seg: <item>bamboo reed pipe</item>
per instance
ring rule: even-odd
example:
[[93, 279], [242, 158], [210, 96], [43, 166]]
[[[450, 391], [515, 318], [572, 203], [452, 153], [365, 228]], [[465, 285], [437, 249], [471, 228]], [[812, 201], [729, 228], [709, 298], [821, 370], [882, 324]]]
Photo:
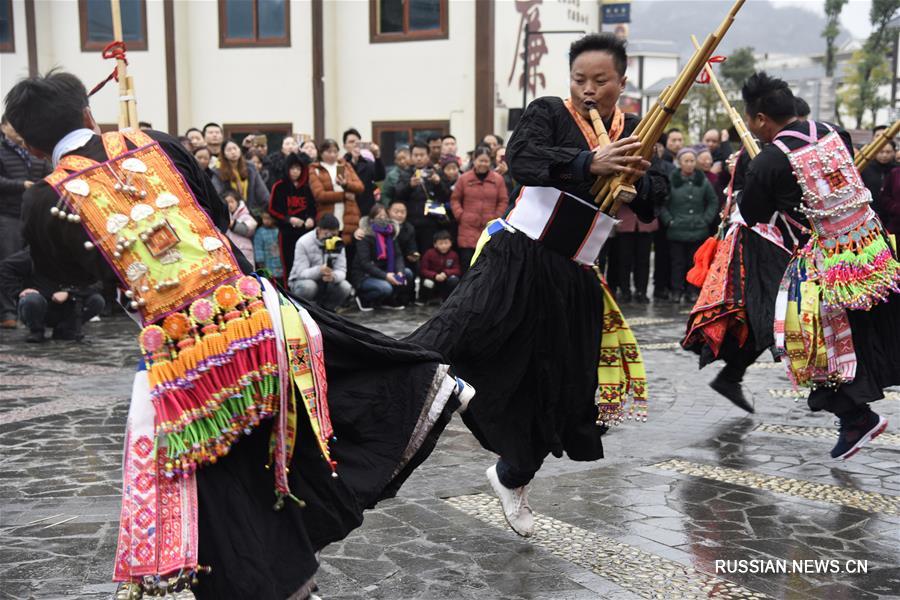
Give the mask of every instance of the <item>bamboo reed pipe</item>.
[[[661, 94], [655, 110], [651, 110], [635, 131], [641, 139], [642, 144], [635, 154], [648, 159], [655, 143], [671, 119], [674, 112], [684, 99], [689, 89], [732, 24], [736, 15], [746, 0], [736, 0], [728, 13], [714, 33], [710, 34], [699, 49], [695, 51], [687, 65], [679, 74], [674, 83]], [[630, 186], [633, 182], [633, 178], [620, 175], [613, 177], [607, 177], [601, 184], [599, 180], [592, 187], [592, 192], [599, 187], [599, 193], [595, 196], [595, 200], [604, 212], [614, 215], [618, 204], [612, 196], [617, 190]]]
[[[750, 157], [753, 158], [759, 154], [759, 146], [750, 134], [743, 120], [738, 113], [730, 103], [713, 70], [708, 62], [704, 68], [709, 78], [711, 84], [717, 93], [727, 113]], [[692, 44], [699, 50], [699, 44], [696, 36], [691, 35]]]
[[604, 147], [610, 144], [611, 142], [610, 138], [597, 109], [590, 109], [589, 113], [593, 127], [599, 141], [599, 147]]

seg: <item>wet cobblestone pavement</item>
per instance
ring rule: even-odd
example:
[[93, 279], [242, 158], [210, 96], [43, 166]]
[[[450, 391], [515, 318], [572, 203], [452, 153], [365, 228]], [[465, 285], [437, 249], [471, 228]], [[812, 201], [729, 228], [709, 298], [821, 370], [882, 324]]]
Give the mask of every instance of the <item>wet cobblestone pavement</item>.
[[[684, 326], [685, 306], [624, 307], [644, 351], [651, 391], [649, 422], [615, 427], [605, 439], [606, 459], [591, 464], [550, 459], [533, 484], [531, 502], [536, 514], [536, 535], [526, 541], [506, 527], [483, 473], [493, 457], [481, 449], [459, 420], [453, 420], [431, 458], [414, 473], [398, 497], [367, 513], [365, 524], [348, 538], [324, 551], [318, 581], [324, 599], [455, 599], [734, 598], [849, 599], [900, 598], [900, 393], [894, 390], [874, 408], [892, 422], [887, 433], [848, 462], [834, 462], [827, 456], [837, 434], [830, 415], [810, 413], [792, 390], [780, 365], [763, 362], [747, 372], [746, 388], [754, 398], [757, 414], [748, 417], [706, 386], [719, 365], [697, 372], [695, 357], [676, 348]], [[112, 318], [86, 328], [95, 344], [52, 343], [26, 346], [23, 330], [0, 332], [0, 598], [110, 598], [115, 588], [110, 581], [118, 514], [121, 448], [132, 371], [137, 360], [133, 325], [124, 318]], [[391, 335], [403, 335], [428, 318], [428, 308], [348, 316]], [[788, 573], [716, 572], [716, 560], [787, 561]], [[827, 566], [804, 563], [805, 572], [791, 571], [795, 560], [838, 561]], [[851, 572], [864, 563], [868, 573]]]

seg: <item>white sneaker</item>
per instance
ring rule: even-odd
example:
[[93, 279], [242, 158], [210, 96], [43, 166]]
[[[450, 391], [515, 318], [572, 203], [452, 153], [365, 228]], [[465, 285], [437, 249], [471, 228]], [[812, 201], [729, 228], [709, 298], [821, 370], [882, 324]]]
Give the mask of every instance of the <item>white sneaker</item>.
[[533, 535], [534, 529], [534, 521], [533, 512], [528, 503], [527, 492], [528, 485], [513, 489], [506, 488], [499, 480], [495, 464], [487, 469], [486, 475], [494, 491], [500, 499], [505, 518], [514, 532], [523, 537], [529, 537]]
[[357, 306], [361, 312], [372, 312], [374, 309], [374, 307], [365, 305], [360, 297], [356, 296], [355, 298]]
[[461, 414], [467, 410], [469, 403], [476, 393], [475, 388], [470, 384], [458, 377], [455, 377], [456, 385], [453, 392], [460, 402], [460, 406], [457, 412]]

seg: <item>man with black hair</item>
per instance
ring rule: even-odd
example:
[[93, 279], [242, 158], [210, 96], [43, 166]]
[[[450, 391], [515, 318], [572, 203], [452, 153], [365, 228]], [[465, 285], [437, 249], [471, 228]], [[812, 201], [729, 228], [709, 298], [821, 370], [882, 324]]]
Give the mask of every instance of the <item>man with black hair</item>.
[[811, 113], [811, 109], [808, 103], [801, 97], [795, 96], [794, 99], [796, 116], [801, 120], [807, 120]]
[[[479, 391], [462, 417], [482, 445], [500, 456], [486, 474], [501, 502], [505, 518], [515, 532], [523, 536], [533, 535], [533, 515], [528, 503], [528, 486], [549, 453], [589, 462], [603, 457], [601, 438], [607, 422], [617, 420], [618, 410], [602, 401], [598, 407], [598, 373], [604, 317], [604, 290], [592, 266], [608, 236], [612, 219], [599, 213], [590, 190], [597, 176], [638, 175], [633, 209], [642, 222], [654, 219], [653, 200], [666, 184], [663, 178], [645, 175], [650, 163], [630, 154], [641, 146], [637, 137], [630, 137], [640, 119], [622, 112], [616, 105], [625, 88], [627, 57], [624, 44], [612, 34], [590, 34], [573, 43], [569, 52], [570, 98], [544, 97], [533, 100], [525, 111], [506, 149], [511, 174], [524, 186], [513, 211], [488, 225], [474, 262], [438, 313], [408, 338], [424, 346], [438, 349]], [[601, 149], [588, 112], [597, 109], [613, 142]]]
[[211, 168], [216, 168], [217, 159], [220, 154], [224, 140], [224, 136], [222, 128], [218, 123], [210, 122], [203, 126], [202, 132], [205, 143], [211, 154], [214, 158], [210, 165]]
[[837, 443], [831, 452], [832, 458], [847, 459], [886, 428], [888, 422], [870, 409], [868, 404], [884, 397], [883, 388], [900, 383], [900, 266], [881, 226], [868, 204], [870, 196], [852, 162], [853, 151], [849, 134], [833, 125], [797, 118], [794, 95], [785, 82], [761, 72], [751, 76], [742, 87], [748, 129], [766, 145], [749, 165], [739, 211], [748, 225], [775, 223], [786, 242], [796, 240], [794, 258], [788, 266], [775, 306], [776, 345], [786, 356], [794, 381], [812, 388], [807, 402], [812, 411], [826, 410], [838, 416], [841, 423]]
[[368, 147], [375, 161], [368, 160], [362, 153], [361, 136], [358, 130], [353, 127], [344, 132], [342, 137], [345, 153], [344, 159], [352, 164], [354, 170], [364, 185], [364, 191], [356, 196], [356, 201], [359, 207], [361, 215], [367, 215], [375, 203], [374, 192], [376, 188], [376, 182], [384, 180], [386, 175], [385, 167], [380, 155], [380, 148], [374, 143], [369, 143]]
[[666, 132], [665, 144], [666, 148], [663, 157], [668, 163], [674, 163], [675, 158], [680, 150], [684, 147], [684, 136], [680, 129], [673, 127]]
[[[12, 89], [6, 97], [6, 115], [34, 154], [51, 158], [54, 168], [64, 155], [71, 153], [101, 162], [107, 158], [96, 122], [92, 116], [85, 87], [77, 77], [66, 72], [52, 71], [45, 76], [24, 80]], [[85, 236], [81, 228], [55, 218], [49, 210], [59, 201], [54, 189], [44, 181], [39, 181], [27, 191], [28, 201], [23, 204], [24, 235], [26, 243], [31, 245], [31, 252], [37, 273], [72, 286], [85, 285], [104, 278], [106, 267], [99, 253], [80, 248], [76, 256], [71, 251], [73, 238], [81, 239]], [[143, 132], [157, 142], [185, 179], [194, 195], [220, 230], [226, 230], [229, 222], [227, 207], [219, 199], [210, 179], [200, 168], [193, 156], [174, 138], [164, 133], [151, 130]]]
[[411, 148], [411, 173], [409, 178], [398, 180], [395, 197], [407, 205], [408, 219], [415, 229], [417, 246], [421, 249], [431, 247], [433, 236], [438, 230], [447, 228], [450, 214], [446, 205], [449, 201], [447, 189], [442, 183], [434, 164], [429, 161], [429, 147], [421, 142], [415, 142]]
[[[55, 72], [19, 81], [6, 96], [6, 114], [33, 153], [52, 157], [57, 171], [25, 192], [23, 217], [36, 273], [58, 284], [89, 284], [116, 271], [134, 310], [144, 306], [142, 340], [156, 347], [137, 373], [127, 427], [122, 512], [113, 578], [123, 584], [116, 597], [135, 598], [158, 592], [162, 580], [189, 597], [192, 584], [199, 598], [305, 599], [316, 589], [317, 552], [329, 543], [344, 538], [363, 521], [363, 509], [394, 495], [407, 477], [428, 456], [454, 410], [464, 406], [475, 392], [441, 364], [439, 354], [374, 332], [278, 292], [268, 280], [248, 276], [252, 269], [240, 252], [223, 253], [228, 211], [200, 166], [175, 139], [161, 132], [125, 131], [99, 135], [82, 82], [68, 73]], [[264, 362], [274, 361], [277, 343], [295, 335], [286, 358], [315, 370], [315, 378], [301, 384], [287, 367], [275, 369], [274, 406], [280, 416], [291, 394], [303, 395], [290, 436], [254, 407], [252, 423], [242, 408], [227, 409], [241, 428], [232, 430], [240, 439], [216, 437], [217, 424], [203, 443], [228, 444], [223, 453], [193, 457], [156, 441], [168, 437], [158, 424], [170, 416], [187, 424], [183, 406], [163, 414], [151, 398], [151, 389], [160, 390], [147, 373], [162, 360], [169, 364], [184, 358], [168, 341], [194, 334], [187, 306], [202, 311], [210, 321], [233, 301], [241, 305], [223, 320], [223, 331], [237, 332], [243, 349], [266, 343], [268, 358], [250, 350], [242, 364], [221, 352], [215, 360], [223, 360], [251, 402], [269, 402], [247, 387]], [[149, 302], [139, 303], [152, 287], [179, 287], [176, 306], [151, 294]], [[89, 239], [86, 231], [126, 232], [111, 252], [111, 239]], [[137, 147], [145, 170], [124, 168], [124, 153]], [[59, 205], [62, 191], [80, 196], [75, 207]], [[202, 333], [227, 346], [216, 323]], [[221, 387], [220, 375], [196, 373], [212, 386]], [[185, 266], [189, 276], [177, 281], [163, 278]], [[164, 463], [157, 451], [184, 458]], [[218, 275], [187, 257], [202, 257]], [[110, 204], [123, 211], [104, 216], [102, 209]], [[139, 259], [122, 259], [121, 251], [138, 252]], [[254, 312], [254, 326], [240, 312], [246, 308]], [[181, 531], [184, 535], [154, 535], [154, 531]], [[274, 448], [273, 469], [261, 469], [271, 457]], [[138, 176], [152, 171], [155, 180]], [[295, 439], [292, 452], [283, 446]]]
[[439, 164], [442, 153], [442, 137], [438, 136], [429, 136], [426, 140], [428, 151], [428, 158], [431, 164], [435, 166]]
[[446, 134], [441, 139], [441, 158], [449, 156], [456, 157], [457, 162], [461, 161], [458, 156], [458, 148], [457, 139], [452, 134]]

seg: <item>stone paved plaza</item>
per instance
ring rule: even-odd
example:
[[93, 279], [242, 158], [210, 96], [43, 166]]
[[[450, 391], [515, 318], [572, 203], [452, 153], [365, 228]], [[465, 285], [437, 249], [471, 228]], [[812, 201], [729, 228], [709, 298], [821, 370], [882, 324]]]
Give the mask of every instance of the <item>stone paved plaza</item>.
[[[790, 388], [782, 368], [767, 356], [749, 372], [746, 383], [758, 412], [749, 417], [706, 387], [719, 365], [698, 372], [695, 358], [676, 347], [684, 328], [685, 306], [624, 307], [642, 347], [649, 372], [651, 398], [649, 422], [616, 427], [605, 437], [606, 459], [591, 464], [550, 459], [533, 484], [531, 499], [538, 530], [530, 541], [516, 536], [505, 525], [483, 474], [492, 459], [455, 418], [430, 459], [414, 473], [398, 497], [367, 513], [364, 525], [343, 542], [324, 551], [318, 581], [324, 599], [498, 599], [585, 600], [599, 598], [740, 598], [841, 599], [900, 598], [900, 405], [897, 390], [874, 407], [891, 421], [889, 431], [847, 463], [834, 462], [827, 456], [837, 434], [831, 415], [810, 413]], [[117, 525], [121, 448], [131, 377], [137, 357], [134, 326], [122, 316], [87, 326], [94, 344], [50, 343], [37, 347], [23, 344], [24, 330], [0, 333], [0, 598], [110, 598], [115, 588], [110, 581]], [[348, 316], [392, 335], [403, 335], [429, 316], [427, 308]], [[774, 568], [786, 560], [788, 573], [716, 572], [716, 561], [758, 560]]]

